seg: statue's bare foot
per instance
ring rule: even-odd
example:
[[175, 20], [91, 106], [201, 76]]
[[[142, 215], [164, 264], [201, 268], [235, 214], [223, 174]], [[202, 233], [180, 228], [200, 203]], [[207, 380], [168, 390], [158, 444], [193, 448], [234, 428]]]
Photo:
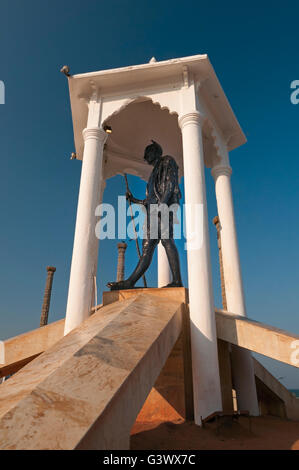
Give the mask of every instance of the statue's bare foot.
[[134, 288], [129, 282], [125, 280], [125, 281], [112, 282], [108, 282], [107, 285], [107, 287], [109, 287], [111, 291], [114, 290], [122, 290]]
[[183, 287], [182, 283], [178, 282], [172, 282], [168, 284], [169, 285], [163, 286], [163, 288], [178, 287]]

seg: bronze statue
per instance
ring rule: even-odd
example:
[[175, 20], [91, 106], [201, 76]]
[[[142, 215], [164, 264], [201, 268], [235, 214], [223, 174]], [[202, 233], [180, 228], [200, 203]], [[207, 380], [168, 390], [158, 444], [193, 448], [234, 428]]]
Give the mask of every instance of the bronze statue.
[[151, 239], [151, 218], [154, 214], [150, 207], [158, 207], [162, 204], [166, 204], [169, 207], [174, 204], [178, 204], [181, 197], [178, 181], [178, 167], [173, 157], [169, 156], [162, 157], [163, 151], [160, 145], [154, 141], [145, 148], [144, 157], [147, 163], [154, 167], [149, 179], [146, 190], [146, 198], [142, 200], [134, 198], [131, 192], [127, 190], [126, 197], [128, 201], [145, 206], [147, 216], [146, 235], [143, 240], [142, 249], [142, 254], [134, 271], [127, 280], [116, 282], [110, 282], [106, 285], [112, 290], [117, 290], [134, 288], [135, 284], [149, 267], [156, 247], [160, 240], [166, 251], [172, 274], [172, 282], [164, 287], [182, 287], [179, 257], [177, 249], [173, 239], [173, 212], [169, 210], [169, 215], [166, 228], [161, 219], [161, 213], [157, 213], [157, 237]]

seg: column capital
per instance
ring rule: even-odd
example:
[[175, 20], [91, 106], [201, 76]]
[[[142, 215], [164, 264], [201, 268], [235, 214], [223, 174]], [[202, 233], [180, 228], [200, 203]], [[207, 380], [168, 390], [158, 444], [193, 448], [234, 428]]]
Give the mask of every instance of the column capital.
[[127, 244], [125, 242], [121, 242], [117, 244], [118, 249], [121, 250], [125, 250], [127, 248]]
[[231, 167], [227, 165], [228, 166], [216, 166], [211, 169], [211, 173], [214, 179], [216, 179], [218, 176], [223, 175], [230, 177], [232, 173], [232, 169]]
[[53, 272], [53, 274], [56, 270], [56, 267], [51, 266], [47, 266], [47, 268], [46, 268], [48, 272]]
[[196, 111], [194, 111], [181, 115], [178, 120], [179, 125], [181, 128], [182, 129], [188, 124], [195, 124], [202, 125], [205, 119], [205, 116], [201, 113], [195, 110]]
[[108, 136], [107, 134], [102, 128], [98, 127], [90, 127], [83, 129], [82, 133], [84, 141], [85, 142], [89, 139], [96, 139], [103, 143], [105, 143], [106, 140]]

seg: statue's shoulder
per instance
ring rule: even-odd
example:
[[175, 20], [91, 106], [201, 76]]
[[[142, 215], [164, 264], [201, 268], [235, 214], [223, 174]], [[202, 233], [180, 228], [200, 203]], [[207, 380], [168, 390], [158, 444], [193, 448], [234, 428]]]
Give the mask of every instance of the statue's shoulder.
[[163, 163], [163, 165], [168, 166], [170, 166], [174, 168], [178, 169], [178, 166], [175, 159], [171, 156], [168, 155], [164, 156], [161, 159]]

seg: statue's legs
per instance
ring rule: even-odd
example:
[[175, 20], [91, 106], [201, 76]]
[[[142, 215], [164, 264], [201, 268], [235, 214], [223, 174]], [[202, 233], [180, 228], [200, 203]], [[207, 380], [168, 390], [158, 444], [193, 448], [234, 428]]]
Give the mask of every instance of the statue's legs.
[[172, 282], [166, 286], [164, 287], [181, 287], [183, 286], [181, 278], [180, 268], [180, 264], [178, 251], [174, 241], [172, 237], [167, 239], [161, 239], [161, 242], [165, 249], [170, 267], [172, 274]]
[[166, 251], [167, 256], [172, 273], [172, 282], [164, 287], [182, 287], [182, 282], [181, 278], [179, 256], [173, 237], [173, 214], [170, 212], [168, 221], [161, 220], [161, 215], [159, 212], [158, 217], [158, 238], [150, 238], [150, 217], [147, 216], [146, 237], [143, 241], [142, 248], [142, 255], [135, 269], [127, 280], [116, 282], [109, 282], [107, 285], [111, 290], [132, 289], [136, 283], [150, 266], [155, 249], [160, 240]]
[[127, 280], [116, 282], [110, 282], [106, 285], [112, 290], [128, 289], [133, 288], [135, 284], [145, 272], [148, 268], [152, 260], [153, 255], [156, 247], [159, 241], [158, 239], [153, 239], [147, 238], [143, 240], [142, 249], [142, 254], [137, 265], [135, 269], [131, 275]]
[[159, 237], [161, 240], [161, 242], [165, 249], [170, 267], [172, 274], [172, 282], [165, 287], [182, 287], [182, 283], [180, 269], [180, 264], [178, 251], [173, 238], [173, 224], [174, 216], [173, 212], [170, 212], [168, 220], [159, 219], [160, 224], [159, 229]]
[[136, 283], [145, 272], [147, 270], [151, 263], [154, 252], [155, 249], [159, 241], [158, 239], [150, 239], [148, 238], [143, 240], [142, 251], [142, 255], [134, 271], [128, 279], [128, 282], [133, 285]]

